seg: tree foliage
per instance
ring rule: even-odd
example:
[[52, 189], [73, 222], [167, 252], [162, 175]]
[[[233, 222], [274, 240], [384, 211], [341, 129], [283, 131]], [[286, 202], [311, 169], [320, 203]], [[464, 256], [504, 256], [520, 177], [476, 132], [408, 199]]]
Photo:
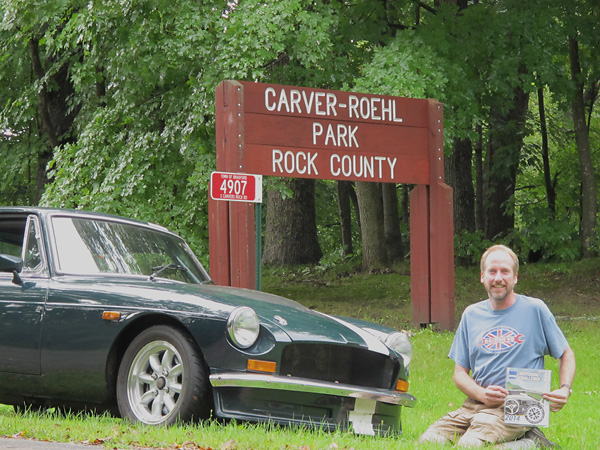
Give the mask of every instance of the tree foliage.
[[[456, 192], [470, 209], [480, 201], [485, 207], [474, 212], [464, 230], [485, 229], [468, 237], [459, 229], [457, 243], [502, 238], [539, 257], [569, 259], [580, 257], [582, 228], [588, 250], [597, 241], [597, 197], [587, 204], [598, 184], [597, 176], [581, 178], [583, 173], [600, 165], [597, 104], [600, 75], [599, 6], [594, 0], [466, 1], [357, 0], [353, 2], [314, 0], [263, 1], [117, 0], [94, 2], [79, 0], [4, 0], [0, 6], [0, 174], [0, 204], [31, 203], [106, 211], [158, 222], [182, 233], [207, 261], [207, 179], [215, 166], [214, 89], [222, 79], [236, 79], [436, 99], [444, 103], [445, 152], [449, 158], [459, 142], [466, 155], [459, 159], [463, 171]], [[556, 191], [556, 211], [549, 218], [545, 203], [544, 169], [541, 162], [537, 91], [546, 92], [550, 172]], [[573, 132], [572, 106], [578, 92], [582, 96], [590, 155], [582, 167], [574, 163], [582, 152]], [[317, 224], [324, 253], [340, 250], [340, 238], [323, 237], [324, 230], [334, 233], [340, 228]], [[570, 68], [569, 39], [577, 40], [580, 71], [574, 75]], [[336, 209], [330, 190], [317, 196], [317, 210]]]

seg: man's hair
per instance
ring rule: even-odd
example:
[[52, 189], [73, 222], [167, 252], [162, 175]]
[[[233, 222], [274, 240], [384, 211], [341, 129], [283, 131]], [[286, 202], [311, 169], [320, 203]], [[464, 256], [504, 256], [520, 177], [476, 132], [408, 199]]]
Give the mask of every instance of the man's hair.
[[517, 256], [512, 249], [504, 245], [498, 244], [499, 245], [494, 245], [488, 248], [483, 254], [481, 258], [480, 265], [481, 272], [485, 272], [485, 263], [489, 254], [495, 251], [504, 251], [510, 256], [513, 261], [513, 269], [515, 274], [518, 274], [519, 270], [519, 260]]

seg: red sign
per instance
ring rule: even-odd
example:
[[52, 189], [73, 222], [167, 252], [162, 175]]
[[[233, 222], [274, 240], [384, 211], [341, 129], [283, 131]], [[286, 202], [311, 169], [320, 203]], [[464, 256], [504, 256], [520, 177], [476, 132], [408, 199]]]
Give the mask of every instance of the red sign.
[[243, 87], [243, 98], [238, 104], [237, 114], [243, 121], [238, 145], [245, 149], [244, 171], [273, 176], [421, 184], [428, 184], [430, 180], [428, 100], [288, 86], [245, 82], [239, 82]]
[[217, 200], [235, 201], [261, 203], [262, 201], [262, 175], [256, 175], [236, 173], [211, 172], [210, 193], [212, 199]]

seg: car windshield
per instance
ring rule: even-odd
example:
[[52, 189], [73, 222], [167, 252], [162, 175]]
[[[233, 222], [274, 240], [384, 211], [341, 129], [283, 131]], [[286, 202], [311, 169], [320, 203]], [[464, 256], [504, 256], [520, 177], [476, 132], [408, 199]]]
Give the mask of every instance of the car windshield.
[[208, 276], [185, 242], [177, 236], [155, 229], [117, 221], [88, 218], [54, 216], [52, 222], [57, 259], [58, 271], [63, 273], [84, 275], [113, 274], [146, 276], [150, 279], [163, 278], [192, 283], [204, 283], [209, 281]]

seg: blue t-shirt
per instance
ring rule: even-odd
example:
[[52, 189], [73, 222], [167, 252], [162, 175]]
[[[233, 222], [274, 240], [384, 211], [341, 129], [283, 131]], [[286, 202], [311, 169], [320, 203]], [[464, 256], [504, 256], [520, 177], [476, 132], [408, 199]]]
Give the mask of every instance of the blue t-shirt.
[[549, 355], [558, 359], [568, 347], [568, 342], [556, 322], [555, 318], [543, 300], [517, 295], [516, 303], [504, 310], [496, 311], [491, 308], [489, 299], [469, 306], [464, 311], [448, 356], [459, 365], [471, 371], [473, 379], [481, 386], [497, 385], [506, 387], [506, 367], [538, 369], [544, 369], [544, 356]]

